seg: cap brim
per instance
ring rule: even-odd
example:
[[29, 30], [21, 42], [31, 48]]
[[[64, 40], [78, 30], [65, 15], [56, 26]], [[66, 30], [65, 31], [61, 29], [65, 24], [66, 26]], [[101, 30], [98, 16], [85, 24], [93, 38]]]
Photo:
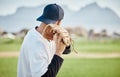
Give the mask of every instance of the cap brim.
[[53, 24], [57, 21], [53, 20], [51, 20], [46, 18], [42, 16], [41, 16], [37, 18], [37, 21], [39, 21], [43, 22], [47, 24]]

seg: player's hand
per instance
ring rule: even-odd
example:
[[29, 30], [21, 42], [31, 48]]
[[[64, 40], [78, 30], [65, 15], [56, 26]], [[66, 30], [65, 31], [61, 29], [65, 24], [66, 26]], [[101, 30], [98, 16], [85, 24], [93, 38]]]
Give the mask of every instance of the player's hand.
[[[53, 29], [57, 31], [56, 32], [54, 36], [53, 37], [54, 42], [55, 40], [56, 46], [56, 55], [61, 56], [65, 49], [67, 45], [66, 43], [70, 41], [68, 41], [69, 34], [68, 33], [64, 28], [60, 27], [57, 27]], [[70, 39], [69, 38], [69, 40], [70, 40]]]

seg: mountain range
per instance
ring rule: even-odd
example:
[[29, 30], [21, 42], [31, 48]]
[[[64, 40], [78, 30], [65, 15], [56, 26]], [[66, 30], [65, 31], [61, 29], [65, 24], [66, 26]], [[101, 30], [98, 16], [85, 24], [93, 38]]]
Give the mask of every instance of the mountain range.
[[[99, 4], [93, 3], [91, 4], [90, 4], [82, 8], [78, 11], [74, 11], [70, 10], [67, 6], [62, 6], [65, 12], [65, 16], [62, 23], [63, 26], [73, 27], [76, 26], [81, 26], [87, 29], [93, 29], [97, 30], [106, 29], [110, 31], [118, 31], [119, 33], [120, 25], [120, 18], [112, 9], [108, 8], [103, 8], [98, 5]], [[0, 16], [0, 28], [2, 28], [7, 31], [10, 32], [15, 32], [20, 30], [24, 28], [28, 28], [28, 29], [38, 25], [40, 24], [37, 20], [36, 22], [36, 18], [40, 16], [43, 12], [43, 7], [44, 9], [45, 5], [40, 5], [42, 6], [34, 7], [21, 7], [17, 9], [16, 13], [15, 13], [11, 15], [4, 16]]]

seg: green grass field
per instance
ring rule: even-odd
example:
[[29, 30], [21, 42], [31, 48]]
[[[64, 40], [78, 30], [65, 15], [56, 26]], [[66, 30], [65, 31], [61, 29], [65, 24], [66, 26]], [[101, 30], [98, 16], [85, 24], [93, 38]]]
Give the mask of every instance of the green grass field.
[[19, 51], [20, 50], [21, 42], [22, 44], [22, 39], [15, 39], [15, 40], [4, 38], [6, 39], [0, 38], [0, 51]]
[[17, 58], [0, 58], [0, 77], [16, 77], [17, 69]]
[[[74, 46], [77, 51], [84, 52], [120, 52], [120, 39], [118, 40], [112, 40], [98, 41], [93, 40], [91, 41], [92, 40], [87, 40], [83, 38], [82, 39], [78, 38], [76, 39], [74, 39]], [[22, 44], [22, 39], [10, 40], [12, 39], [1, 39], [0, 37], [0, 52], [5, 51], [19, 51], [20, 50], [21, 42]]]
[[109, 39], [107, 40], [99, 40], [101, 41], [95, 40], [89, 40], [82, 38], [83, 39], [78, 38], [73, 40], [76, 40], [74, 41], [75, 45], [74, 43], [75, 50], [76, 49], [81, 52], [120, 52], [120, 39], [116, 40]]
[[120, 71], [119, 73], [120, 69], [120, 65], [119, 67], [120, 63], [120, 59], [83, 59], [77, 58], [79, 59], [72, 58], [70, 59], [66, 59], [65, 62], [62, 67], [57, 77], [120, 77]]
[[[120, 77], [120, 58], [108, 59], [85, 59], [81, 58], [83, 59], [79, 58], [65, 58], [64, 62], [57, 76], [58, 77]], [[17, 58], [0, 58], [0, 77], [16, 77], [17, 65]]]
[[[116, 58], [102, 59], [92, 59], [76, 58], [65, 58], [63, 65], [60, 70], [57, 76], [58, 77], [120, 77], [120, 58]], [[101, 41], [102, 40], [98, 41], [92, 40], [87, 40], [83, 38], [78, 38], [74, 39], [74, 46], [77, 51], [84, 52], [116, 52], [120, 52], [120, 40], [110, 40], [112, 39]], [[0, 77], [16, 77], [17, 71], [17, 59], [19, 58], [0, 58]], [[4, 39], [0, 38], [0, 52], [6, 52], [15, 51], [19, 51], [20, 49], [21, 44], [23, 40], [21, 39], [17, 39], [13, 40], [9, 39]]]

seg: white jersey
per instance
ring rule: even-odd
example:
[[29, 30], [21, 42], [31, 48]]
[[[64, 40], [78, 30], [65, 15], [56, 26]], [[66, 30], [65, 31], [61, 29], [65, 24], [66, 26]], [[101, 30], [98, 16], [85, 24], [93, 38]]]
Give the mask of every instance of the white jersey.
[[34, 29], [36, 28], [32, 29], [27, 33], [27, 34], [24, 39], [23, 44], [22, 44], [20, 53], [18, 63], [17, 77], [41, 77], [47, 70], [48, 66], [50, 63], [55, 53], [56, 47], [55, 48], [55, 43], [54, 41], [50, 41], [50, 42], [42, 36], [39, 32]]

